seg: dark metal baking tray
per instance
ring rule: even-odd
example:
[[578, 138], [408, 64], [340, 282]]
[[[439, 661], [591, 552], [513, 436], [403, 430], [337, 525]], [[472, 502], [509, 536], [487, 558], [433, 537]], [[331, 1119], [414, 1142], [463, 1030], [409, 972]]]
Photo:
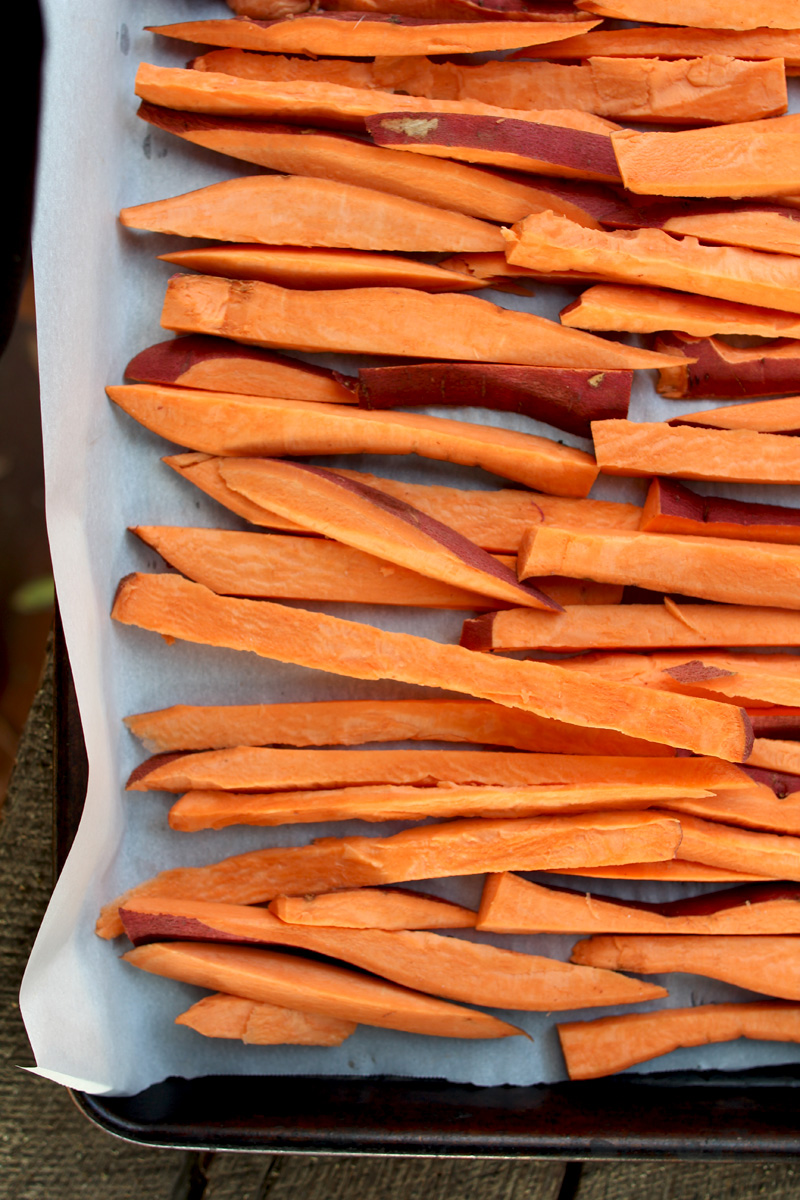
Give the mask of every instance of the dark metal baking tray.
[[[104, 1097], [73, 1091], [73, 1099], [86, 1116], [110, 1133], [143, 1144], [197, 1149], [307, 1153], [440, 1155], [482, 1157], [546, 1157], [566, 1159], [653, 1158], [775, 1158], [800, 1156], [800, 1066], [742, 1072], [663, 1073], [588, 1082], [524, 1087], [474, 1087], [434, 1079], [216, 1076], [192, 1080], [171, 1078], [129, 1097]], [[55, 871], [62, 867], [79, 822], [86, 787], [87, 767], [82, 731], [65, 644], [57, 622], [55, 650], [56, 705], [55, 736]]]

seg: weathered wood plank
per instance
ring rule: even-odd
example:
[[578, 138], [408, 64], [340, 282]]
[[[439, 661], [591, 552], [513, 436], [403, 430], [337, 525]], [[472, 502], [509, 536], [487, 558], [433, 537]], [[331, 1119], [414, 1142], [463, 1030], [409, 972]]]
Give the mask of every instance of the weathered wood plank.
[[725, 1164], [620, 1162], [603, 1164], [586, 1164], [574, 1200], [694, 1200], [788, 1200], [795, 1200], [800, 1194], [800, 1166], [757, 1163]]

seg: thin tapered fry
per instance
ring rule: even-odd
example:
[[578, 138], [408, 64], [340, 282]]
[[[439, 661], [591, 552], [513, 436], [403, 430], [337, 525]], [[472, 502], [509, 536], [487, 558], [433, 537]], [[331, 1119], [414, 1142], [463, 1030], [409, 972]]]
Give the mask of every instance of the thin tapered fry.
[[561, 323], [569, 327], [597, 331], [622, 331], [646, 333], [674, 330], [701, 337], [717, 334], [740, 335], [753, 335], [765, 337], [800, 337], [800, 316], [778, 310], [658, 288], [620, 284], [599, 284], [589, 288], [559, 313]]
[[404, 888], [360, 888], [300, 897], [281, 896], [270, 902], [269, 911], [281, 920], [292, 925], [317, 925], [336, 928], [432, 929], [475, 928], [477, 912], [450, 901]]
[[248, 1044], [269, 1044], [338, 1045], [358, 1028], [355, 1022], [341, 1020], [335, 1017], [304, 1013], [277, 1005], [257, 1002], [223, 993], [216, 993], [203, 998], [177, 1017], [174, 1023], [191, 1028], [205, 1036], [236, 1039]]

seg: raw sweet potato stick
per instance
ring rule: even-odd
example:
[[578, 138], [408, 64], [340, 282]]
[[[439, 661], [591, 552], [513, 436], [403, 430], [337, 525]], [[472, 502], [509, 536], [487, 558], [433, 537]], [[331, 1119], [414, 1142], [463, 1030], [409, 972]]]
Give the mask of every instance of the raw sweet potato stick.
[[800, 316], [786, 312], [664, 289], [618, 284], [598, 284], [588, 289], [560, 312], [560, 320], [565, 326], [599, 332], [622, 331], [645, 333], [673, 330], [702, 337], [715, 334], [752, 335], [770, 338], [787, 337], [800, 338]]
[[711, 496], [701, 496], [674, 480], [657, 478], [651, 483], [642, 512], [640, 527], [645, 532], [658, 532], [800, 545], [800, 509]]
[[451, 901], [403, 888], [359, 888], [299, 897], [280, 896], [269, 903], [269, 912], [290, 925], [308, 925], [338, 928], [419, 929], [475, 928], [477, 913]]
[[743, 31], [724, 29], [670, 28], [654, 25], [642, 25], [632, 28], [594, 31], [541, 47], [532, 46], [515, 52], [511, 58], [544, 58], [552, 60], [580, 60], [594, 56], [631, 57], [647, 57], [659, 59], [682, 59], [706, 55], [720, 55], [752, 60], [784, 58], [788, 75], [797, 74], [800, 69], [800, 34], [797, 29], [788, 30], [761, 28]]
[[358, 1028], [355, 1022], [341, 1020], [335, 1017], [304, 1013], [274, 1004], [260, 1003], [243, 998], [222, 993], [216, 993], [203, 998], [177, 1017], [174, 1023], [191, 1028], [205, 1036], [239, 1039], [248, 1044], [269, 1044], [338, 1045]]

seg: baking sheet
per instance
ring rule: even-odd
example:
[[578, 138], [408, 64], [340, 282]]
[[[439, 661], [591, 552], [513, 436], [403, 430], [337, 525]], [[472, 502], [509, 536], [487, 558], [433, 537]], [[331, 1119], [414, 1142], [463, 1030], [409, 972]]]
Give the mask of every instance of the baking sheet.
[[[178, 239], [123, 230], [115, 220], [118, 209], [252, 171], [248, 166], [192, 147], [137, 120], [133, 84], [139, 60], [182, 66], [192, 50], [143, 32], [144, 25], [227, 15], [227, 8], [210, 0], [145, 0], [139, 3], [44, 0], [47, 45], [34, 247], [48, 522], [56, 585], [89, 756], [89, 785], [82, 823], [41, 929], [23, 983], [20, 1004], [41, 1075], [91, 1093], [130, 1094], [166, 1077], [233, 1073], [421, 1076], [482, 1084], [551, 1082], [565, 1077], [553, 1019], [543, 1014], [511, 1014], [535, 1039], [484, 1043], [429, 1038], [362, 1027], [339, 1048], [251, 1047], [201, 1037], [172, 1021], [201, 994], [198, 989], [143, 974], [119, 961], [121, 946], [96, 939], [92, 929], [100, 904], [166, 866], [203, 863], [264, 845], [300, 845], [325, 832], [392, 832], [399, 825], [296, 826], [281, 830], [232, 830], [185, 835], [167, 829], [164, 793], [124, 794], [124, 779], [144, 753], [122, 724], [123, 715], [176, 703], [237, 703], [436, 694], [411, 687], [344, 679], [239, 653], [176, 643], [170, 647], [149, 632], [115, 626], [108, 617], [117, 581], [129, 571], [163, 569], [159, 557], [125, 530], [138, 523], [246, 527], [158, 462], [175, 448], [137, 425], [106, 400], [104, 386], [121, 381], [124, 365], [136, 352], [166, 336], [157, 323], [170, 267], [154, 257], [183, 243]], [[800, 1047], [745, 1043], [682, 1051], [637, 1069], [736, 1068], [800, 1060]], [[457, 640], [465, 614], [328, 605], [318, 609], [448, 641]], [[345, 464], [400, 478], [482, 487], [498, 486], [492, 476], [419, 459], [350, 457]], [[678, 1006], [750, 995], [712, 981], [673, 975], [669, 1004]], [[631, 418], [644, 421], [698, 408], [658, 400], [647, 373], [638, 373]], [[555, 317], [575, 291], [543, 287], [533, 300], [483, 292], [498, 303]], [[573, 938], [494, 937], [471, 933], [476, 940], [567, 958]], [[470, 878], [415, 886], [476, 906], [482, 880]], [[518, 417], [467, 409], [464, 419], [549, 434], [553, 431]], [[606, 480], [592, 494], [609, 499], [642, 499], [642, 481]], [[795, 504], [792, 488], [727, 488], [720, 492]], [[676, 886], [649, 884], [635, 893], [650, 899], [676, 895]], [[631, 895], [632, 888], [594, 880], [593, 890]], [[558, 439], [589, 448], [581, 440], [559, 432]]]

